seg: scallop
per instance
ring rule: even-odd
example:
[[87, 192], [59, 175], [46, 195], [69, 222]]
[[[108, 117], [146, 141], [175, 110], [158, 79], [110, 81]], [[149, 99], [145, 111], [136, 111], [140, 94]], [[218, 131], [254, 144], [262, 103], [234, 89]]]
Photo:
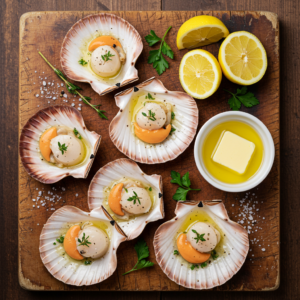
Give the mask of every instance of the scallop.
[[[20, 137], [19, 151], [22, 164], [29, 175], [35, 179], [43, 183], [50, 184], [54, 183], [68, 176], [72, 176], [76, 178], [86, 178], [91, 167], [101, 141], [101, 136], [94, 132], [89, 131], [86, 127], [82, 116], [76, 108], [65, 106], [53, 106], [41, 110], [31, 117], [25, 125], [22, 130]], [[77, 165], [61, 168], [56, 165], [50, 163], [45, 160], [40, 153], [39, 142], [41, 136], [44, 131], [53, 126], [57, 126], [62, 125], [72, 128], [76, 128], [85, 142], [86, 146], [86, 150], [85, 157], [82, 162]]]
[[138, 215], [133, 218], [127, 218], [123, 219], [111, 213], [112, 217], [116, 220], [121, 228], [128, 237], [129, 241], [139, 236], [149, 222], [153, 222], [164, 218], [164, 211], [162, 185], [162, 177], [159, 175], [148, 175], [143, 172], [136, 163], [128, 159], [122, 158], [111, 162], [102, 167], [95, 175], [91, 182], [88, 192], [88, 204], [90, 211], [103, 205], [107, 205], [107, 201], [109, 193], [109, 187], [115, 182], [122, 180], [126, 181], [129, 179], [137, 182], [138, 185], [142, 184], [149, 189], [151, 187], [151, 193], [153, 196], [153, 202], [149, 212]]
[[[63, 70], [67, 77], [77, 81], [90, 83], [92, 87], [100, 96], [110, 92], [122, 86], [126, 85], [139, 79], [137, 70], [135, 66], [136, 61], [143, 49], [143, 45], [141, 37], [135, 28], [125, 20], [120, 17], [113, 14], [105, 13], [99, 13], [85, 17], [74, 24], [68, 32], [63, 41], [60, 58]], [[87, 44], [92, 40], [101, 35], [110, 35], [119, 40], [126, 55], [126, 60], [119, 73], [110, 80], [105, 79], [98, 76], [87, 68], [87, 65], [82, 65], [77, 62], [82, 59], [82, 51], [87, 48]]]
[[[96, 209], [89, 213], [83, 211], [73, 206], [64, 206], [53, 213], [44, 226], [41, 232], [39, 250], [42, 261], [49, 272], [57, 279], [67, 284], [77, 286], [90, 285], [99, 283], [111, 276], [116, 269], [117, 265], [117, 256], [116, 258], [117, 249], [121, 242], [126, 241], [126, 236], [117, 224], [103, 207]], [[62, 232], [67, 231], [71, 224], [83, 224], [88, 222], [97, 224], [101, 223], [109, 234], [109, 245], [105, 255], [98, 259], [92, 260], [91, 264], [85, 265], [83, 262], [69, 259], [64, 250], [63, 245], [56, 240], [60, 238]]]
[[[183, 92], [168, 91], [164, 86], [161, 81], [154, 77], [134, 87], [117, 94], [115, 97], [116, 104], [120, 109], [118, 113], [111, 122], [109, 129], [110, 138], [116, 147], [129, 158], [140, 163], [151, 164], [163, 163], [168, 161], [173, 160], [186, 150], [195, 136], [198, 124], [198, 108], [194, 99], [190, 96]], [[172, 106], [172, 110], [175, 114], [175, 119], [171, 121], [175, 131], [162, 142], [155, 144], [149, 144], [144, 142], [137, 137], [134, 132], [130, 117], [132, 106], [132, 101], [138, 97], [148, 93], [162, 100], [165, 103]]]
[[[176, 217], [160, 226], [157, 230], [154, 237], [154, 248], [157, 262], [165, 274], [174, 282], [187, 288], [196, 289], [210, 289], [222, 285], [235, 275], [241, 268], [244, 263], [249, 250], [249, 238], [246, 230], [240, 225], [230, 220], [222, 200], [213, 200], [211, 201], [192, 201], [178, 202], [175, 211]], [[178, 250], [176, 243], [176, 239], [186, 221], [194, 212], [198, 217], [203, 213], [217, 225], [221, 235], [221, 240], [220, 244], [216, 249], [219, 256], [215, 259], [211, 257], [203, 268], [198, 265], [191, 270], [191, 264], [186, 261], [180, 255], [174, 255], [174, 250]]]

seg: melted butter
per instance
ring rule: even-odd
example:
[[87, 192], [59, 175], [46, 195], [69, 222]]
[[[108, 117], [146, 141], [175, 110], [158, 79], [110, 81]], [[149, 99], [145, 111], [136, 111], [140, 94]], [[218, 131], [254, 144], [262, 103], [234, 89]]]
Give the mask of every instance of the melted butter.
[[[89, 158], [91, 153], [91, 149], [87, 141], [83, 138], [79, 140], [82, 142], [83, 148], [83, 153], [84, 153], [82, 161], [75, 165], [71, 166], [65, 166], [61, 168], [63, 169], [73, 169], [78, 168], [86, 163], [86, 162]], [[73, 134], [73, 129], [67, 126], [63, 125], [55, 125], [57, 126], [52, 126], [48, 128], [46, 128], [44, 132], [48, 129], [52, 127], [56, 127], [58, 131], [58, 129], [65, 129], [69, 132], [67, 133], [72, 132]], [[38, 145], [37, 149], [40, 155], [40, 159], [52, 166], [54, 166], [58, 167], [56, 163], [54, 163], [48, 162], [42, 155], [39, 147]], [[43, 132], [41, 132], [39, 139], [42, 136]]]
[[[119, 82], [119, 75], [122, 71], [124, 66], [122, 63], [120, 69], [117, 73], [117, 74], [111, 77], [105, 77], [105, 78], [98, 75], [92, 70], [91, 65], [91, 53], [88, 49], [89, 45], [92, 41], [98, 37], [105, 35], [106, 36], [111, 36], [118, 40], [121, 43], [119, 38], [113, 35], [111, 32], [107, 33], [102, 33], [98, 31], [88, 37], [84, 39], [84, 41], [79, 49], [81, 53], [81, 58], [85, 60], [85, 61], [89, 63], [83, 67], [87, 68], [88, 72], [94, 75], [97, 80], [110, 85], [114, 85]], [[125, 53], [127, 59], [127, 54], [124, 48], [125, 47], [122, 47]]]
[[[187, 233], [192, 226], [196, 223], [199, 222], [203, 222], [209, 224], [211, 224], [215, 229], [219, 231], [220, 235], [220, 240], [215, 249], [214, 250], [218, 253], [216, 254], [220, 256], [215, 260], [213, 260], [211, 256], [207, 262], [209, 263], [213, 263], [218, 261], [222, 256], [227, 255], [229, 253], [227, 249], [226, 242], [226, 235], [211, 216], [201, 209], [200, 208], [192, 211], [192, 212], [185, 216], [185, 220], [181, 225], [176, 234], [174, 237], [174, 249], [177, 249], [177, 239], [179, 235], [183, 233]], [[189, 268], [193, 265], [182, 258], [181, 254], [177, 255], [176, 254], [176, 258], [180, 260], [182, 264], [184, 264]]]
[[[82, 228], [83, 225], [88, 222], [91, 226], [92, 225], [102, 230], [106, 233], [109, 238], [110, 241], [112, 237], [112, 230], [110, 225], [109, 227], [109, 222], [97, 221], [87, 221], [87, 222], [69, 223], [65, 223], [59, 232], [59, 236], [56, 237], [58, 238], [61, 236], [65, 236], [70, 227], [75, 226], [73, 225], [78, 225]], [[77, 270], [79, 266], [84, 265], [84, 263], [86, 259], [80, 260], [76, 260], [70, 257], [65, 251], [63, 244], [57, 242], [55, 237], [54, 243], [55, 241], [56, 245], [56, 251], [60, 256], [64, 258], [64, 259], [63, 263], [72, 264], [72, 268], [75, 272]], [[92, 264], [95, 259], [89, 258], [88, 260], [92, 261]], [[100, 259], [104, 257], [105, 255], [104, 256], [100, 258]]]
[[[107, 186], [104, 190], [105, 199], [103, 203], [103, 205], [105, 208], [109, 213], [118, 223], [127, 222], [130, 220], [134, 220], [138, 217], [146, 214], [130, 215], [129, 214], [129, 219], [127, 220], [122, 219], [111, 210], [108, 203], [108, 199], [111, 189], [117, 184], [129, 179], [136, 183], [141, 185], [148, 193], [150, 197], [151, 201], [151, 205], [150, 210], [146, 213], [148, 214], [152, 211], [156, 204], [158, 200], [158, 191], [153, 187], [142, 182], [136, 180], [136, 179], [125, 177], [122, 178], [116, 181], [111, 182], [109, 186]], [[150, 186], [152, 189], [152, 191], [149, 191]]]

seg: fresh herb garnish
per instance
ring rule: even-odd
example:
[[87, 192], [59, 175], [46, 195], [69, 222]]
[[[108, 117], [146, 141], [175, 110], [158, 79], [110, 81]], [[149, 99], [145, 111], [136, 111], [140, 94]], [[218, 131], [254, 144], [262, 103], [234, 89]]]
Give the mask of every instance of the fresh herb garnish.
[[136, 204], [136, 201], [140, 202], [138, 203], [141, 204], [140, 200], [136, 192], [134, 191], [133, 190], [134, 196], [131, 197], [126, 200], [129, 201], [133, 201], [133, 204]]
[[178, 250], [174, 250], [174, 254], [173, 252], [174, 255], [179, 255], [179, 251]]
[[143, 116], [147, 117], [149, 120], [154, 121], [156, 120], [155, 115], [155, 113], [150, 110], [148, 110], [148, 116], [146, 113], [142, 112]]
[[126, 192], [127, 194], [128, 192], [128, 191], [124, 186], [124, 188]]
[[152, 191], [152, 187], [149, 187], [149, 191]]
[[190, 267], [192, 271], [193, 270], [196, 268], [199, 268], [199, 265], [195, 264], [194, 264]]
[[64, 145], [66, 144], [61, 145], [59, 141], [58, 143], [59, 149], [62, 153], [63, 155], [65, 151], [66, 153], [68, 146]]
[[87, 245], [92, 243], [88, 241], [89, 236], [87, 237], [85, 237], [85, 233], [84, 232], [81, 241], [78, 237], [78, 242], [81, 243], [77, 245], [80, 246], [81, 246], [81, 245], [89, 247], [89, 246]]
[[174, 53], [171, 49], [169, 45], [164, 40], [168, 32], [172, 27], [170, 26], [165, 33], [162, 39], [161, 39], [157, 36], [153, 30], [150, 31], [150, 35], [147, 35], [145, 38], [149, 45], [150, 46], [154, 46], [157, 42], [161, 41], [160, 48], [157, 50], [152, 50], [149, 52], [148, 63], [153, 65], [159, 75], [161, 75], [168, 67], [169, 69], [169, 64], [162, 54], [166, 55], [167, 56], [172, 59], [174, 58]]
[[114, 56], [116, 55], [112, 55], [109, 50], [108, 53], [104, 55], [101, 55], [103, 61], [106, 62], [110, 60], [113, 60], [109, 58]]
[[219, 257], [219, 256], [216, 251], [217, 250], [212, 250], [211, 255], [214, 261], [215, 260]]
[[171, 183], [175, 183], [179, 185], [178, 189], [177, 189], [175, 194], [173, 195], [173, 199], [177, 201], [185, 201], [186, 199], [187, 193], [192, 190], [195, 191], [199, 191], [202, 189], [191, 189], [190, 187], [191, 183], [189, 177], [189, 172], [188, 172], [181, 177], [179, 173], [175, 171], [171, 171]]
[[235, 94], [229, 91], [224, 89], [224, 90], [232, 95], [232, 97], [228, 100], [228, 104], [229, 104], [231, 109], [234, 110], [238, 110], [241, 108], [241, 104], [242, 104], [246, 107], [251, 107], [259, 104], [259, 100], [255, 97], [253, 93], [249, 92], [247, 92], [247, 86], [246, 88], [245, 86], [240, 89], [238, 88], [236, 93]]
[[196, 234], [196, 238], [193, 238], [196, 240], [196, 244], [197, 243], [200, 241], [198, 240], [205, 241], [207, 240], [202, 237], [206, 234], [205, 233], [201, 234], [199, 234], [196, 230], [192, 229], [192, 232]]
[[64, 242], [64, 238], [65, 237], [61, 236], [55, 240], [59, 243], [63, 243]]
[[54, 245], [56, 245], [55, 241], [53, 244]]
[[90, 260], [85, 260], [84, 263], [85, 265], [89, 265], [93, 262]]
[[176, 128], [173, 127], [173, 124], [171, 124], [172, 128], [171, 126], [171, 130], [169, 134], [170, 135], [172, 135], [173, 132], [176, 131]]
[[154, 99], [150, 93], [148, 93], [145, 97], [145, 99], [154, 100], [155, 100], [155, 97]]
[[80, 65], [81, 64], [83, 66], [89, 63], [87, 62], [83, 59], [82, 59], [78, 61]]
[[78, 139], [82, 139], [82, 136], [81, 136], [76, 128], [75, 127], [73, 131], [75, 135]]
[[175, 118], [175, 114], [172, 110], [171, 115], [171, 119], [174, 120]]
[[64, 82], [67, 88], [67, 89], [70, 93], [79, 95], [84, 103], [94, 109], [102, 119], [109, 119], [104, 115], [105, 111], [103, 110], [98, 109], [97, 106], [101, 106], [101, 104], [95, 105], [92, 104], [88, 101], [92, 99], [89, 97], [85, 97], [78, 92], [78, 90], [82, 90], [83, 89], [67, 81], [67, 77], [58, 69], [54, 68], [49, 61], [45, 58], [41, 52], [38, 52], [40, 55], [45, 61], [54, 71], [59, 78]]
[[150, 267], [154, 265], [155, 264], [145, 259], [149, 257], [149, 249], [146, 243], [143, 239], [140, 239], [136, 244], [134, 247], [138, 257], [138, 261], [134, 267], [129, 271], [123, 274], [124, 275], [125, 275], [131, 272], [136, 271], [143, 268]]
[[201, 263], [201, 268], [203, 268], [207, 266], [207, 263], [205, 262], [203, 263]]

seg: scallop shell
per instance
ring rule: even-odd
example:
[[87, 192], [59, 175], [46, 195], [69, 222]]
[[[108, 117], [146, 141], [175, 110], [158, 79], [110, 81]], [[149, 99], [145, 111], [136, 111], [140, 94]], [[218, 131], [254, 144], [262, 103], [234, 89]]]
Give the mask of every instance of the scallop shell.
[[[76, 81], [85, 82], [90, 83], [92, 87], [100, 96], [110, 92], [120, 87], [135, 81], [138, 80], [138, 72], [135, 66], [136, 61], [143, 49], [143, 45], [141, 37], [135, 28], [125, 20], [115, 15], [106, 13], [100, 13], [98, 14], [90, 15], [80, 20], [72, 26], [66, 35], [63, 42], [60, 56], [61, 60], [61, 64], [64, 72], [68, 77]], [[102, 34], [111, 35], [118, 38], [126, 54], [126, 61], [122, 68], [120, 73], [113, 79], [115, 83], [113, 84], [103, 80], [78, 63], [82, 56], [80, 49], [85, 42], [86, 38], [91, 37], [96, 31]]]
[[[126, 241], [126, 236], [116, 223], [105, 210], [102, 206], [89, 213], [83, 211], [73, 206], [64, 206], [53, 213], [44, 226], [41, 232], [39, 250], [42, 261], [49, 272], [57, 279], [67, 284], [79, 286], [96, 284], [101, 282], [111, 276], [117, 268], [117, 259], [116, 255], [117, 249], [121, 242]], [[101, 221], [107, 223], [107, 226], [113, 227], [109, 248], [106, 254], [101, 258], [93, 261], [91, 265], [83, 265], [76, 266], [70, 261], [64, 258], [57, 250], [61, 246], [55, 240], [61, 235], [60, 230], [68, 223], [78, 223], [84, 221]], [[52, 244], [56, 242], [56, 245]]]
[[[178, 202], [175, 211], [176, 217], [160, 226], [157, 230], [154, 237], [154, 248], [157, 262], [167, 276], [174, 282], [187, 288], [198, 289], [210, 289], [223, 284], [239, 271], [245, 261], [249, 248], [249, 240], [247, 232], [242, 226], [230, 220], [224, 205], [221, 200], [213, 200], [211, 201], [194, 201]], [[231, 249], [226, 256], [221, 256], [216, 260], [212, 260], [208, 267], [191, 270], [186, 264], [182, 264], [179, 257], [173, 255], [174, 249], [178, 249], [173, 238], [177, 236], [179, 228], [186, 218], [187, 215], [194, 210], [199, 209], [199, 207], [209, 215], [218, 225], [226, 235], [226, 243], [227, 249]]]
[[88, 201], [89, 209], [91, 210], [101, 206], [105, 200], [105, 196], [104, 189], [110, 185], [113, 182], [125, 177], [138, 180], [149, 185], [157, 191], [158, 197], [154, 207], [149, 213], [139, 216], [135, 219], [123, 222], [119, 222], [119, 225], [128, 237], [128, 240], [132, 240], [140, 235], [148, 223], [164, 218], [164, 210], [162, 190], [162, 177], [159, 175], [148, 175], [143, 172], [136, 163], [128, 159], [121, 158], [111, 162], [102, 167], [95, 175], [91, 182], [88, 192]]
[[[165, 88], [161, 81], [154, 77], [134, 87], [126, 90], [120, 93], [115, 96], [116, 105], [121, 109], [111, 123], [109, 129], [111, 139], [117, 148], [123, 153], [131, 159], [141, 163], [152, 164], [167, 162], [174, 159], [186, 150], [194, 138], [198, 124], [198, 108], [194, 99], [185, 93], [169, 91]], [[175, 106], [176, 117], [174, 122], [172, 123], [177, 130], [163, 142], [156, 145], [152, 145], [145, 143], [139, 139], [131, 132], [129, 116], [130, 105], [132, 98], [144, 93], [154, 93], [158, 98], [159, 96]]]
[[[65, 106], [53, 106], [41, 110], [31, 117], [25, 125], [22, 130], [20, 137], [19, 151], [21, 160], [27, 173], [35, 179], [43, 183], [50, 184], [54, 183], [68, 176], [72, 176], [76, 178], [86, 178], [92, 165], [93, 161], [98, 149], [101, 140], [101, 136], [94, 132], [90, 132], [86, 127], [82, 116], [76, 108]], [[58, 124], [77, 129], [90, 147], [90, 159], [87, 159], [85, 163], [76, 168], [76, 166], [68, 168], [60, 168], [50, 164], [40, 158], [39, 143], [40, 135], [48, 128]]]

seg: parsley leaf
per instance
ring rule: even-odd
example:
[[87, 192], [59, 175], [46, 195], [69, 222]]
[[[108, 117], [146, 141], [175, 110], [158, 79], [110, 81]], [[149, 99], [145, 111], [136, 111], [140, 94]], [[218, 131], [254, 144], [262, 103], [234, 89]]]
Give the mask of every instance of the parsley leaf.
[[207, 266], [207, 263], [205, 262], [201, 264], [201, 268], [203, 268]]
[[82, 59], [78, 61], [80, 65], [81, 64], [83, 66], [89, 63], [87, 62], [83, 59]]
[[143, 239], [140, 239], [136, 244], [134, 247], [138, 257], [138, 261], [134, 267], [129, 271], [123, 274], [124, 275], [128, 274], [129, 273], [143, 268], [150, 267], [154, 265], [155, 264], [145, 259], [149, 257], [149, 249], [146, 243]]
[[169, 45], [164, 41], [161, 49], [162, 53], [172, 59], [174, 58], [174, 53], [171, 49]]
[[253, 93], [249, 92], [247, 92], [247, 86], [246, 88], [245, 86], [240, 89], [238, 88], [236, 93], [235, 94], [227, 90], [224, 90], [227, 92], [231, 94], [233, 96], [228, 100], [228, 104], [229, 104], [231, 109], [234, 110], [238, 110], [241, 108], [241, 104], [242, 104], [246, 107], [250, 108], [251, 107], [259, 104], [259, 100], [255, 97]]
[[153, 62], [153, 66], [156, 70], [159, 75], [160, 75], [164, 72], [165, 72], [166, 69], [169, 68], [169, 63], [167, 61], [160, 52], [160, 55], [158, 55], [154, 63]]
[[152, 64], [158, 59], [160, 58], [156, 58], [159, 56], [160, 51], [158, 50], [151, 50], [149, 53], [148, 62], [150, 64]]
[[179, 185], [178, 189], [177, 189], [175, 194], [173, 195], [173, 199], [177, 201], [185, 201], [186, 199], [187, 193], [192, 190], [196, 191], [200, 191], [202, 189], [194, 189], [190, 188], [191, 184], [189, 177], [189, 172], [183, 175], [182, 179], [179, 173], [175, 171], [171, 171], [171, 183], [175, 183]]
[[174, 254], [173, 252], [174, 255], [179, 255], [179, 251], [178, 250], [174, 250]]
[[145, 38], [147, 42], [150, 45], [148, 46], [152, 46], [154, 45], [162, 39], [158, 37], [153, 30], [151, 30], [149, 36], [148, 34]]
[[65, 237], [61, 236], [55, 240], [59, 243], [63, 243], [64, 242], [64, 238]]

